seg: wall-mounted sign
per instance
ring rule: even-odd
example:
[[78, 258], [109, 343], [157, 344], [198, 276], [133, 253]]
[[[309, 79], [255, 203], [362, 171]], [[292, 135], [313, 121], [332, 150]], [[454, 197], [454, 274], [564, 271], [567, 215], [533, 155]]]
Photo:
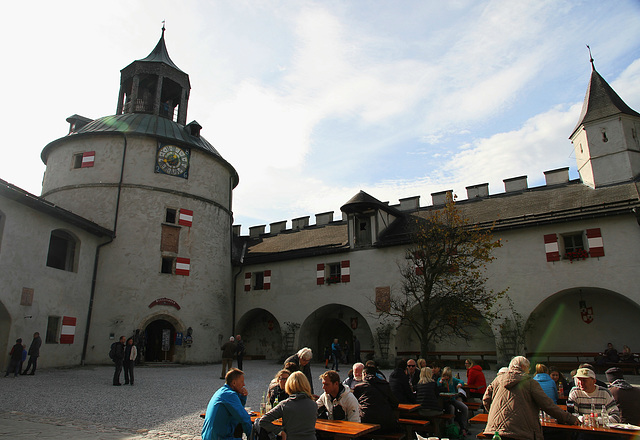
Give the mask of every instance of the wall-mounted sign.
[[158, 305], [163, 305], [175, 307], [178, 310], [182, 309], [181, 308], [177, 302], [169, 298], [159, 298], [150, 303], [148, 307], [151, 308]]

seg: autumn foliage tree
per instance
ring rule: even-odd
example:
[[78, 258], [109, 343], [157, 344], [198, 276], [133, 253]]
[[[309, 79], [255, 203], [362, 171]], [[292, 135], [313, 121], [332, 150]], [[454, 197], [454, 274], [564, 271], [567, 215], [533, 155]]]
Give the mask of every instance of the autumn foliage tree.
[[495, 302], [507, 291], [495, 292], [486, 288], [485, 266], [495, 259], [493, 250], [502, 246], [500, 240], [493, 239], [492, 228], [479, 228], [463, 215], [449, 196], [444, 209], [430, 211], [426, 218], [419, 218], [409, 227], [413, 243], [407, 248], [406, 262], [399, 265], [402, 276], [401, 288], [391, 296], [386, 315], [399, 320], [401, 326], [407, 326], [418, 336], [422, 355], [426, 356], [431, 345], [442, 340], [458, 338], [469, 339], [486, 321], [490, 322], [497, 317], [493, 309]]

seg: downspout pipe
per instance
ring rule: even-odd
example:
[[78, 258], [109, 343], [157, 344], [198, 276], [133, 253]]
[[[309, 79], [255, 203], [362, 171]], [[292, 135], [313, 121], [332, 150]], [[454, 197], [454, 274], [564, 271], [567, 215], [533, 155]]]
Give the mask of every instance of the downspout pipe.
[[127, 139], [126, 134], [122, 131], [123, 139], [123, 152], [120, 175], [117, 192], [117, 196], [114, 219], [113, 231], [113, 235], [108, 241], [97, 246], [94, 259], [89, 305], [87, 315], [81, 360], [81, 365], [85, 365], [92, 315], [95, 296], [99, 258], [101, 248], [113, 242], [116, 237], [117, 224], [123, 179], [126, 156], [127, 148]]

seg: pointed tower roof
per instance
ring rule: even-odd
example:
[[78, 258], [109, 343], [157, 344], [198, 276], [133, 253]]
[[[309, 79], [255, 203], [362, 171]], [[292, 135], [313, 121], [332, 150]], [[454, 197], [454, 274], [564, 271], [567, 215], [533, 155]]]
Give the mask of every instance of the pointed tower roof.
[[166, 46], [164, 37], [165, 29], [163, 25], [161, 37], [156, 46], [148, 56], [144, 58], [136, 61], [145, 62], [161, 62], [166, 64], [182, 72], [182, 70], [178, 68], [169, 56]]
[[596, 70], [592, 62], [592, 72], [590, 82], [585, 97], [580, 117], [578, 122], [571, 134], [570, 139], [574, 135], [581, 125], [618, 114], [624, 114], [632, 116], [640, 117], [639, 113], [630, 108]]
[[365, 192], [361, 190], [361, 191], [350, 199], [346, 204], [341, 207], [342, 212], [350, 213], [361, 212], [370, 209], [380, 209], [397, 216], [402, 216], [401, 212], [385, 203], [384, 203]]

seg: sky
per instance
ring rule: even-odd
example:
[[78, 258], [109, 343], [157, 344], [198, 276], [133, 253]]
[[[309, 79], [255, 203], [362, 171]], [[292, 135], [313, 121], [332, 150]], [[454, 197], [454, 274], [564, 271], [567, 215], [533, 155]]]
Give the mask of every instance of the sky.
[[585, 1], [505, 0], [400, 0], [394, 1], [216, 0], [204, 1], [133, 0], [108, 2], [38, 0], [31, 2], [6, 2], [0, 8], [4, 20], [0, 30], [3, 96], [0, 118], [4, 141], [0, 177], [39, 196], [45, 167], [39, 155], [46, 144], [67, 134], [69, 116], [77, 114], [94, 119], [116, 113], [121, 68], [149, 54], [160, 38], [163, 19], [166, 23], [165, 43], [173, 62], [190, 76], [191, 90], [187, 121], [196, 120], [203, 128], [201, 133], [237, 171], [241, 179], [233, 194], [234, 223], [247, 235], [249, 227], [279, 222], [309, 215], [313, 225], [316, 214], [334, 210], [334, 219], [341, 219], [340, 207], [361, 190], [396, 205], [399, 199], [420, 195], [421, 206], [431, 205], [431, 193], [449, 190], [466, 200], [466, 187], [488, 182], [490, 194], [504, 193], [503, 179], [527, 175], [529, 187], [544, 185], [544, 171], [569, 167], [571, 179], [578, 178], [570, 135], [578, 120], [591, 72], [586, 45], [590, 45], [597, 70], [630, 107], [640, 112], [640, 0]]

